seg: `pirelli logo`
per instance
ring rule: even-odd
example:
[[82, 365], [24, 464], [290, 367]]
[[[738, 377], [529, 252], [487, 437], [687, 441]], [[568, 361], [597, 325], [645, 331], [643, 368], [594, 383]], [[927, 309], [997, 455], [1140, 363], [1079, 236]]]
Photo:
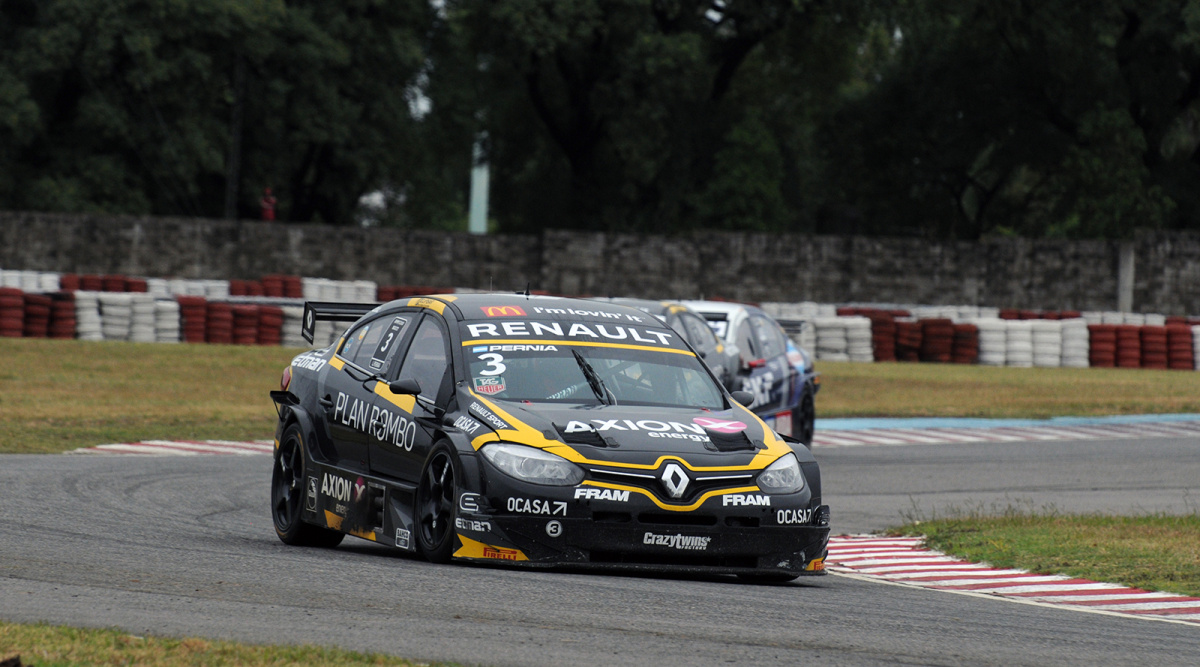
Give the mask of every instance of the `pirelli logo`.
[[525, 316], [526, 312], [520, 306], [480, 306], [486, 317], [502, 317]]
[[490, 546], [484, 546], [483, 551], [483, 558], [507, 560], [512, 561], [516, 561], [520, 560], [519, 555], [520, 551], [492, 547]]

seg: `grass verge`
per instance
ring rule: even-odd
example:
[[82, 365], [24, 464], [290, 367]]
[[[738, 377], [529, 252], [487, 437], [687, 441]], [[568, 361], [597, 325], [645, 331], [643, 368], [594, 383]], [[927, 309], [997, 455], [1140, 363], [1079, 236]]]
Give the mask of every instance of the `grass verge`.
[[93, 630], [38, 624], [17, 624], [0, 622], [0, 661], [19, 654], [22, 665], [49, 667], [85, 665], [137, 665], [151, 667], [170, 667], [208, 665], [228, 665], [281, 667], [290, 665], [371, 666], [410, 666], [424, 664], [377, 654], [365, 654], [332, 648], [312, 646], [264, 646], [191, 638], [177, 639], [135, 636], [116, 630]]
[[1162, 515], [1133, 516], [1063, 515], [1052, 511], [1030, 512], [1010, 508], [993, 516], [968, 511], [958, 516], [921, 521], [915, 520], [895, 530], [893, 534], [924, 535], [929, 546], [945, 553], [1003, 568], [1018, 568], [1038, 573], [1067, 575], [1100, 582], [1117, 583], [1144, 589], [1200, 596], [1200, 514], [1178, 516]]
[[154, 439], [270, 439], [277, 418], [267, 392], [277, 388], [281, 372], [299, 350], [272, 346], [181, 345], [24, 339], [0, 339], [0, 357], [8, 362], [0, 367], [0, 453], [50, 453], [99, 444]]
[[[9, 362], [0, 368], [0, 453], [50, 453], [99, 444], [152, 439], [270, 439], [276, 416], [266, 392], [277, 387], [280, 372], [300, 350], [270, 346], [178, 345], [19, 339], [0, 339], [0, 355]], [[818, 417], [949, 417], [1042, 418], [1068, 416], [1200, 412], [1200, 373], [1126, 369], [1004, 368], [942, 364], [887, 363], [867, 364], [819, 362], [824, 384], [817, 398]]]

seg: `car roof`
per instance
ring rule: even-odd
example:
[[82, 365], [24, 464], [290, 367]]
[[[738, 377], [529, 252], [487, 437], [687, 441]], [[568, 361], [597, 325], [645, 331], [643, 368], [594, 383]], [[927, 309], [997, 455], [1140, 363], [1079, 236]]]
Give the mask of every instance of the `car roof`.
[[[490, 309], [513, 309], [504, 311], [504, 317], [525, 317], [529, 319], [592, 322], [616, 322], [637, 323], [641, 325], [666, 328], [666, 324], [655, 317], [648, 317], [644, 310], [609, 302], [562, 297], [535, 295], [528, 296], [523, 293], [466, 293], [447, 295], [432, 295], [420, 298], [435, 300], [452, 306], [444, 310], [455, 313], [453, 318], [461, 321], [494, 320], [498, 315], [489, 315]], [[420, 305], [416, 299], [405, 299], [406, 305]]]
[[701, 313], [723, 314], [727, 316], [742, 312], [748, 313], [753, 312], [759, 312], [761, 309], [749, 304], [735, 302], [715, 301], [701, 301], [690, 300], [682, 302], [692, 309]]

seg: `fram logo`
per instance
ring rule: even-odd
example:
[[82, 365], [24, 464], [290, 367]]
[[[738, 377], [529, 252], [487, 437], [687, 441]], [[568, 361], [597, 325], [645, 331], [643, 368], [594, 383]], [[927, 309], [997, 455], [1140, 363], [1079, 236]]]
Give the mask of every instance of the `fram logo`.
[[486, 317], [498, 317], [521, 316], [525, 316], [526, 312], [520, 306], [480, 306]]

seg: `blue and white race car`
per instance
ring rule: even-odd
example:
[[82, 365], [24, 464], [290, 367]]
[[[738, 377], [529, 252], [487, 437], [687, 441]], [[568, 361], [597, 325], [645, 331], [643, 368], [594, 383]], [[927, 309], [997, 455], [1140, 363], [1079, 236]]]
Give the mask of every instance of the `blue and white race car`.
[[750, 391], [755, 398], [750, 408], [780, 434], [791, 436], [811, 447], [815, 418], [815, 396], [820, 387], [820, 374], [815, 370], [812, 356], [793, 342], [777, 322], [758, 307], [742, 303], [711, 301], [684, 301], [686, 305], [704, 316], [717, 335], [727, 346], [735, 349], [738, 356], [737, 380], [727, 384], [728, 389]]

